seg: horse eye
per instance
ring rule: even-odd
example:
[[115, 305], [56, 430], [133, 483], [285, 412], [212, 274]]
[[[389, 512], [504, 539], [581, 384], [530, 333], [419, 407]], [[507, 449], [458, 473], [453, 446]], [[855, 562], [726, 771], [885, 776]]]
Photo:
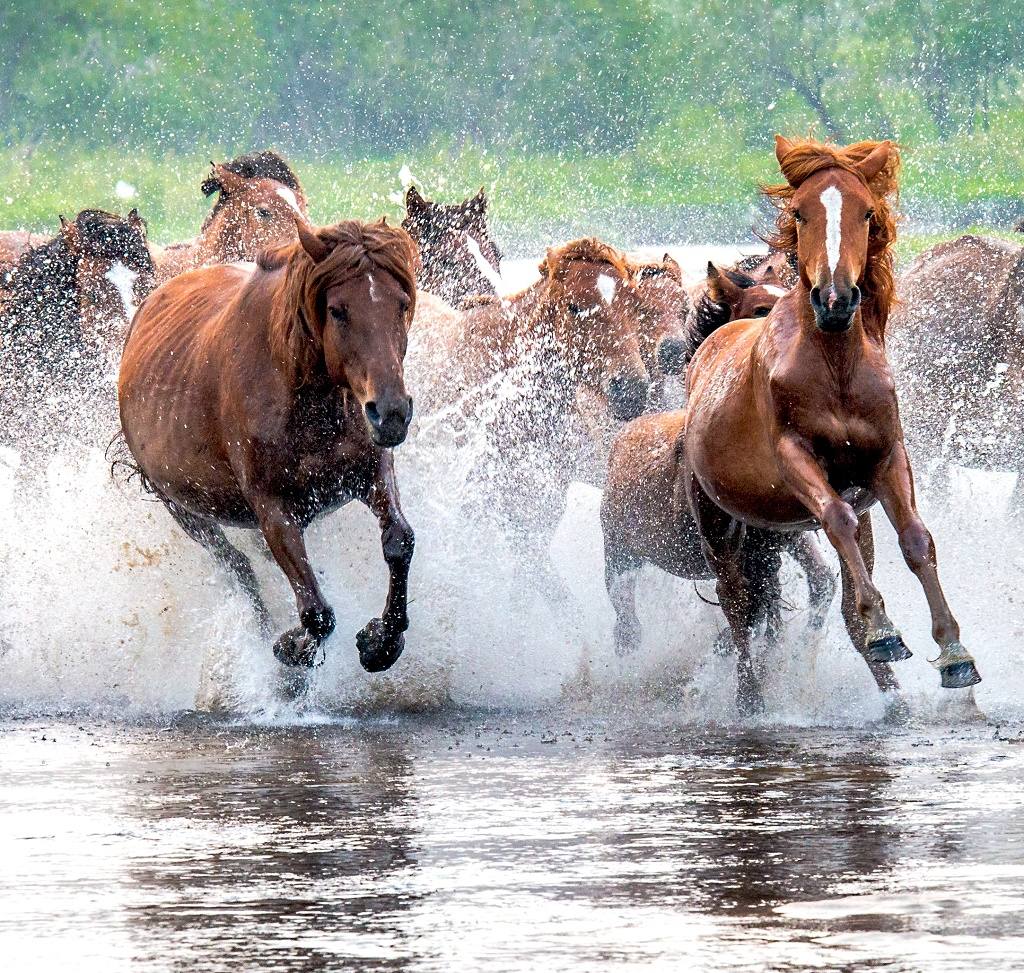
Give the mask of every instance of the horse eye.
[[256, 207], [256, 213], [258, 218], [264, 221], [269, 221], [274, 216], [271, 210], [261, 207]]
[[873, 219], [875, 215], [875, 211], [873, 210], [868, 210], [865, 216], [865, 222], [869, 222]]
[[579, 315], [583, 313], [583, 308], [579, 305], [573, 302], [569, 302], [568, 307], [569, 311], [574, 315]]
[[768, 315], [770, 311], [769, 307], [761, 306], [754, 309], [753, 317], [764, 317]]
[[331, 316], [337, 323], [342, 324], [346, 323], [348, 319], [348, 315], [347, 310], [343, 307], [336, 307], [332, 306], [328, 309]]
[[799, 210], [793, 210], [793, 217], [796, 223], [800, 224], [804, 222], [804, 219], [802, 215]]

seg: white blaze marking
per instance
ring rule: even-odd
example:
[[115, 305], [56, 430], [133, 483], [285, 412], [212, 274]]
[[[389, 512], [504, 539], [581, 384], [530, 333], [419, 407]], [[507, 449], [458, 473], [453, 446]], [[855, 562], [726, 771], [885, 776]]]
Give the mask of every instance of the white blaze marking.
[[372, 302], [376, 303], [380, 298], [376, 289], [375, 281], [373, 275], [369, 273], [368, 277], [370, 297]]
[[773, 295], [779, 297], [785, 296], [787, 289], [774, 285], [766, 284], [762, 286], [764, 290]]
[[493, 268], [483, 255], [478, 242], [472, 235], [466, 233], [466, 244], [480, 272], [491, 284], [497, 293], [502, 293], [504, 283], [500, 273]]
[[826, 211], [826, 248], [830, 271], [834, 275], [840, 258], [842, 194], [835, 186], [829, 186], [822, 192], [820, 199]]
[[614, 297], [616, 286], [616, 281], [611, 277], [605, 274], [601, 274], [598, 278], [597, 283], [597, 288], [606, 305], [610, 305]]
[[121, 261], [115, 261], [104, 276], [116, 289], [123, 304], [125, 315], [130, 322], [133, 317], [136, 309], [134, 301], [134, 284], [138, 275], [137, 272], [129, 270]]
[[288, 203], [294, 211], [302, 216], [297, 198], [293, 190], [286, 186], [279, 186], [275, 191], [277, 195]]

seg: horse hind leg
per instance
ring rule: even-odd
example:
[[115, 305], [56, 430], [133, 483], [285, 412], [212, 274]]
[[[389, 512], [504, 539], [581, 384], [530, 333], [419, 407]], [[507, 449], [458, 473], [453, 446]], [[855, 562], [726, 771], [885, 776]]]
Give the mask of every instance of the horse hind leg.
[[608, 551], [605, 557], [605, 580], [607, 593], [616, 615], [614, 627], [615, 656], [623, 657], [633, 654], [641, 643], [642, 631], [636, 609], [635, 594], [637, 574], [639, 569], [639, 564], [636, 559], [622, 552]]
[[812, 629], [819, 630], [824, 627], [836, 590], [836, 578], [812, 533], [805, 533], [794, 536], [788, 545], [788, 551], [804, 572], [809, 591], [810, 625]]
[[248, 558], [229, 542], [221, 527], [185, 511], [173, 504], [168, 504], [168, 509], [175, 521], [189, 537], [206, 549], [220, 565], [229, 571], [248, 598], [255, 612], [262, 636], [270, 632], [270, 615], [261, 594], [259, 583]]

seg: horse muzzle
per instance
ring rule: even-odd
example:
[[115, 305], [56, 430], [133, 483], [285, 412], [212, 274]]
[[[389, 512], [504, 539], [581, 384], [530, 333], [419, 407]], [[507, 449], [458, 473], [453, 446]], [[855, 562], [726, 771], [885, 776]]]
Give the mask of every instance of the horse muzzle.
[[371, 439], [375, 445], [384, 448], [395, 447], [402, 443], [406, 437], [413, 412], [413, 402], [411, 396], [405, 395], [378, 399], [365, 403], [363, 411]]
[[824, 332], [833, 333], [846, 332], [852, 325], [854, 316], [860, 305], [862, 296], [860, 288], [855, 285], [848, 288], [836, 288], [833, 282], [824, 291], [819, 287], [812, 288], [810, 292], [810, 303], [814, 314], [817, 327]]
[[685, 371], [687, 363], [687, 343], [684, 339], [676, 337], [665, 337], [658, 342], [656, 353], [657, 366], [664, 375], [677, 375]]
[[644, 377], [629, 373], [618, 373], [609, 380], [606, 391], [609, 407], [613, 417], [621, 421], [627, 421], [642, 415], [646, 408], [650, 382]]

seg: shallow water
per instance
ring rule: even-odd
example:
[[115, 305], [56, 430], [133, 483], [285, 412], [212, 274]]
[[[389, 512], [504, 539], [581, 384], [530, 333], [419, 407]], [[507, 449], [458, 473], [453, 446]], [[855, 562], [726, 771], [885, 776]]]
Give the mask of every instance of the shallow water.
[[286, 728], [234, 726], [204, 720], [132, 727], [33, 720], [5, 723], [0, 731], [3, 884], [0, 888], [0, 949], [14, 967], [39, 969], [510, 970], [562, 969], [905, 970], [1019, 969], [1024, 950], [1024, 816], [1024, 745], [987, 726], [886, 731], [725, 731], [502, 711], [378, 719]]
[[[897, 668], [911, 712], [911, 727], [895, 731], [879, 723], [887, 707], [845, 635], [836, 604], [822, 633], [807, 628], [805, 582], [792, 563], [783, 569], [788, 622], [783, 646], [759, 652], [766, 673], [764, 718], [743, 722], [734, 709], [734, 662], [710, 651], [725, 621], [690, 585], [649, 569], [638, 588], [644, 645], [626, 661], [612, 652], [612, 612], [604, 590], [597, 489], [575, 484], [552, 548], [553, 565], [573, 593], [573, 605], [557, 609], [532, 586], [501, 537], [468, 514], [485, 456], [474, 430], [425, 418], [395, 456], [407, 516], [418, 532], [406, 653], [391, 672], [371, 677], [357, 666], [353, 635], [383, 604], [386, 578], [375, 521], [363, 508], [349, 507], [308, 531], [309, 552], [339, 619], [326, 659], [295, 700], [282, 691], [277, 667], [243, 600], [205, 554], [132, 486], [112, 483], [102, 449], [111, 430], [97, 429], [97, 445], [39, 457], [0, 450], [0, 884], [0, 949], [24, 968], [131, 969], [718, 969], [955, 970], [980, 961], [992, 969], [1020, 968], [1024, 879], [1021, 818], [1024, 686], [1017, 663], [1024, 634], [1024, 540], [1007, 504], [1013, 476], [959, 469], [922, 487], [922, 507], [936, 537], [944, 585], [985, 680], [975, 691], [940, 691], [924, 597], [904, 566], [891, 530], [876, 513], [878, 586], [915, 655]], [[236, 533], [253, 559], [279, 629], [292, 624], [293, 601], [280, 573]], [[509, 286], [528, 283], [532, 261], [510, 267]], [[708, 250], [676, 252], [696, 272]]]

